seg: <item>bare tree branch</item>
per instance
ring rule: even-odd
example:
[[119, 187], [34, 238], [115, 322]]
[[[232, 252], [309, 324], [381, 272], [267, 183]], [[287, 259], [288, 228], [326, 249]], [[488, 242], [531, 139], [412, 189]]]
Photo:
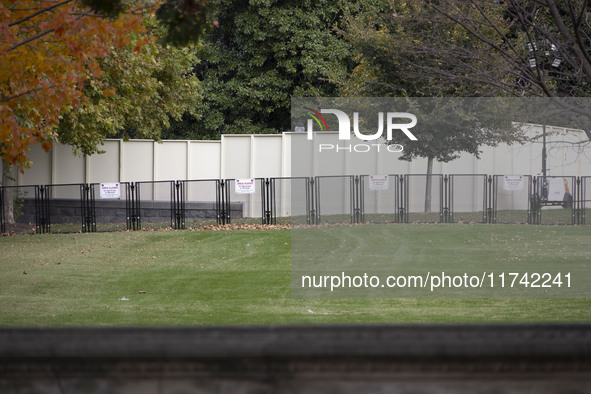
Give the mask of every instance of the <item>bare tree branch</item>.
[[49, 29], [47, 30], [39, 33], [31, 37], [12, 46], [6, 49], [8, 50], [5, 51], [9, 52], [18, 48], [24, 45], [26, 45], [32, 42], [55, 31], [55, 29]]
[[39, 15], [52, 10], [56, 8], [74, 1], [75, 0], [66, 0], [62, 2], [40, 10], [26, 17], [21, 19], [14, 22], [9, 23], [8, 26], [11, 27], [19, 24], [29, 20]]

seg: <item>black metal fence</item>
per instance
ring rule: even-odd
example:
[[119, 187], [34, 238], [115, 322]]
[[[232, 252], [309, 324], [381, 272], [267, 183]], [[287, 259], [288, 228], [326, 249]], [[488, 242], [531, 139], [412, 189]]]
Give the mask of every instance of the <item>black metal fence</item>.
[[591, 211], [591, 177], [562, 176], [558, 177], [489, 175], [483, 174], [408, 174], [402, 175], [392, 174], [385, 176], [355, 175], [333, 176], [258, 178], [251, 179], [248, 190], [240, 190], [236, 179], [179, 180], [140, 182], [122, 182], [117, 186], [119, 193], [116, 198], [102, 199], [100, 183], [8, 186], [0, 187], [0, 231], [5, 232], [12, 230], [8, 222], [15, 222], [27, 230], [42, 234], [54, 231], [70, 232], [74, 231], [91, 232], [120, 229], [135, 230], [159, 227], [182, 229], [205, 223], [229, 224], [238, 219], [250, 218], [264, 225], [276, 224], [281, 217], [294, 224], [367, 223], [478, 223], [587, 224], [588, 210]]

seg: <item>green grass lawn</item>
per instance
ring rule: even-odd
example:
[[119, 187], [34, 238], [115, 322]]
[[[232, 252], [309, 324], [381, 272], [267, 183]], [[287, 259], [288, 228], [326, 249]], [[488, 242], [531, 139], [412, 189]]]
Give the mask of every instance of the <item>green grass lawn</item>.
[[[187, 230], [28, 235], [20, 235], [0, 238], [0, 326], [138, 326], [266, 324], [360, 324], [515, 322], [591, 322], [591, 300], [587, 298], [490, 298], [291, 298], [291, 230], [275, 230], [195, 231]], [[410, 259], [420, 255], [419, 261], [445, 258], [468, 250], [472, 259], [499, 261], [515, 258], [523, 264], [534, 263], [538, 258], [591, 265], [591, 227], [571, 226], [384, 224], [380, 233], [387, 242], [405, 241], [398, 252]]]

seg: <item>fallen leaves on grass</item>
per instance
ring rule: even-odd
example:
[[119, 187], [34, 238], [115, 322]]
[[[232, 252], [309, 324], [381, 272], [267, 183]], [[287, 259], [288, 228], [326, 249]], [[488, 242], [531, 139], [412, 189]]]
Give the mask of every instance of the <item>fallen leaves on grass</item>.
[[210, 225], [197, 228], [194, 228], [194, 230], [201, 231], [209, 231], [232, 230], [266, 230], [289, 229], [293, 227], [288, 224], [273, 225], [261, 224], [233, 224], [219, 225]]

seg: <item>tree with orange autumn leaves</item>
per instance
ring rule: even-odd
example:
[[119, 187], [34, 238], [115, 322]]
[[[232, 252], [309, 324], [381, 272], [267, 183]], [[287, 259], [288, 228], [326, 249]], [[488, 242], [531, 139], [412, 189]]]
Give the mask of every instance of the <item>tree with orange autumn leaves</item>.
[[54, 132], [64, 108], [78, 105], [84, 98], [81, 93], [84, 82], [91, 76], [97, 76], [101, 72], [97, 60], [107, 55], [112, 47], [129, 45], [129, 33], [141, 29], [141, 15], [123, 11], [116, 20], [96, 12], [79, 1], [67, 0], [61, 2], [32, 0], [3, 0], [0, 7], [0, 123], [1, 152], [3, 160], [11, 165], [24, 165], [27, 161], [26, 154], [31, 143], [41, 142], [45, 150], [50, 150], [52, 141], [57, 137]]
[[[40, 143], [46, 151], [51, 149], [53, 141], [59, 141], [59, 125], [65, 114], [90, 103], [85, 91], [90, 81], [100, 80], [104, 75], [102, 67], [105, 58], [112, 52], [129, 46], [137, 52], [141, 51], [143, 45], [150, 43], [150, 36], [145, 33], [145, 25], [142, 21], [145, 13], [154, 13], [158, 5], [153, 3], [126, 2], [118, 0], [0, 0], [0, 151], [3, 161], [10, 166], [27, 166], [27, 153], [31, 144]], [[197, 27], [203, 26], [203, 3], [192, 0], [173, 0], [164, 4], [158, 12], [171, 19], [171, 14], [177, 18], [188, 9], [194, 15], [186, 20], [198, 20]], [[112, 86], [105, 85], [104, 95], [117, 94]], [[179, 32], [179, 26], [169, 26], [168, 32]], [[187, 9], [187, 4], [194, 7]]]

